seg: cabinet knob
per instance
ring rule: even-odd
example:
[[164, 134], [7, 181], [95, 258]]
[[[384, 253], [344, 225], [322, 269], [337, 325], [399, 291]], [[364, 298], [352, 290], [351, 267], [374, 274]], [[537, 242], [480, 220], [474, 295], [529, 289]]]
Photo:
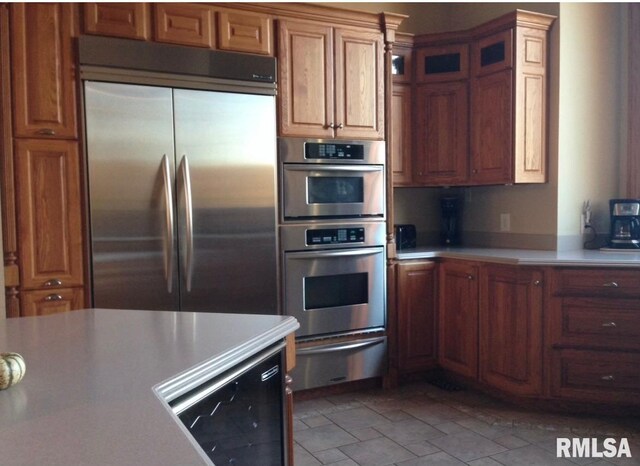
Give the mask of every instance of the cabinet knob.
[[605, 375], [599, 378], [602, 380], [605, 381], [614, 381], [615, 379], [616, 378], [612, 375]]
[[602, 323], [602, 327], [609, 328], [613, 328], [617, 327], [617, 324], [615, 322], [611, 321], [612, 322], [606, 322]]
[[337, 127], [337, 129], [343, 129], [344, 127], [343, 123], [339, 123]]
[[467, 274], [467, 279], [469, 280], [473, 280], [474, 278], [474, 276], [470, 274], [468, 276]]
[[613, 281], [609, 282], [607, 282], [602, 285], [603, 287], [618, 288], [619, 286], [617, 282]]
[[63, 300], [63, 297], [61, 295], [57, 294], [52, 294], [47, 296], [43, 299], [46, 301], [58, 301]]
[[478, 170], [477, 169], [473, 169], [472, 172], [472, 173], [477, 174], [478, 172]]
[[335, 126], [333, 122], [330, 123], [326, 126], [331, 129], [335, 129]]
[[53, 136], [56, 134], [55, 130], [54, 130], [50, 128], [44, 128], [37, 131], [37, 134], [49, 136]]
[[536, 286], [541, 286], [542, 284], [541, 280], [536, 280], [532, 283]]
[[63, 284], [61, 280], [55, 278], [47, 281], [44, 284], [45, 287], [51, 287], [62, 286]]

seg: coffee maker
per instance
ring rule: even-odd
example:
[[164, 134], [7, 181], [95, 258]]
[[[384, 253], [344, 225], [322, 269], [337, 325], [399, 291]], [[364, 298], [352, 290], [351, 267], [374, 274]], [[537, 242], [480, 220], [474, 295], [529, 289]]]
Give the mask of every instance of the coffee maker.
[[440, 199], [441, 203], [441, 244], [445, 246], [456, 246], [461, 244], [461, 228], [460, 221], [461, 211], [460, 198], [456, 197], [444, 197]]
[[640, 199], [611, 199], [610, 204], [611, 226], [609, 244], [611, 248], [620, 249], [640, 249]]

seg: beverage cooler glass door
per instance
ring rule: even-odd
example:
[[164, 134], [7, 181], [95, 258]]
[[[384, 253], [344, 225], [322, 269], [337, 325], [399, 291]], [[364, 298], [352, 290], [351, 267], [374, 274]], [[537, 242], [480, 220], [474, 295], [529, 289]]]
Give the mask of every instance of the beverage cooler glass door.
[[384, 218], [384, 167], [380, 165], [323, 165], [301, 164], [283, 164], [283, 206], [285, 219], [302, 218], [376, 217]]
[[285, 314], [296, 317], [301, 325], [296, 337], [354, 331], [385, 326], [384, 282], [385, 258], [383, 246], [362, 248], [322, 250], [285, 253]]

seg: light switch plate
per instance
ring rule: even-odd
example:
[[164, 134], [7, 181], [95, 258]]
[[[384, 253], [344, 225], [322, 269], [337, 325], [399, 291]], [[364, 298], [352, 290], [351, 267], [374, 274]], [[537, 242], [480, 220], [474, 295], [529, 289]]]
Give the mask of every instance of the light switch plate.
[[509, 232], [511, 231], [510, 222], [510, 213], [504, 213], [500, 214], [500, 231], [503, 232]]

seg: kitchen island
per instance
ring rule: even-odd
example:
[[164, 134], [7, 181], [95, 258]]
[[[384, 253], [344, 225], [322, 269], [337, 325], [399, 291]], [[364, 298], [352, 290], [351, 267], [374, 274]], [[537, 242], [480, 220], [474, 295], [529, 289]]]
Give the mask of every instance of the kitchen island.
[[208, 464], [189, 438], [166, 403], [194, 386], [231, 368], [267, 347], [284, 339], [299, 327], [293, 317], [279, 316], [88, 309], [47, 316], [0, 320], [0, 351], [21, 353], [26, 363], [26, 376], [20, 383], [0, 393], [0, 462], [3, 466], [32, 465], [62, 466], [87, 465], [187, 466]]

